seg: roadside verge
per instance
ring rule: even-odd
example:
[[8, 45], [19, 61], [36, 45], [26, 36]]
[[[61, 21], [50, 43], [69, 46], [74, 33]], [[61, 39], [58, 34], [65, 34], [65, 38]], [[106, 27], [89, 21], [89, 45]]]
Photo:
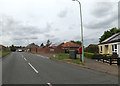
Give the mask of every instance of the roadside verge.
[[99, 62], [96, 61], [91, 59], [85, 58], [85, 63], [84, 64], [81, 62], [80, 62], [79, 58], [75, 60], [73, 59], [69, 59], [69, 54], [65, 56], [64, 54], [56, 54], [58, 55], [54, 55], [49, 58], [56, 61], [64, 62], [70, 64], [71, 64], [85, 68], [100, 72], [106, 73], [112, 75], [118, 76], [118, 66], [114, 65], [110, 65]]

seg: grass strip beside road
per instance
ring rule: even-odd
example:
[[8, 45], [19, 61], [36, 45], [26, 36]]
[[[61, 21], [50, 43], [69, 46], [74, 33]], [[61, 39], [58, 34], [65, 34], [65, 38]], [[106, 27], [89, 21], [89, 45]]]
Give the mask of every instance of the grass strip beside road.
[[10, 51], [0, 51], [0, 53], [3, 57], [4, 56], [10, 53]]
[[82, 63], [79, 58], [75, 59], [71, 59], [69, 58], [69, 54], [62, 53], [64, 54], [58, 54], [51, 56], [51, 59], [61, 60], [62, 61], [72, 63], [77, 64], [86, 65]]

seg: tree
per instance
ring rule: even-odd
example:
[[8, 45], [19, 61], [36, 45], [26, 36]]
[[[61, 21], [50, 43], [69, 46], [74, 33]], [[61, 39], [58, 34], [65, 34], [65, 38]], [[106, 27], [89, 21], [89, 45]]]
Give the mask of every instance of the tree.
[[49, 38], [47, 41], [46, 47], [48, 47], [53, 43], [51, 42], [50, 42]]
[[10, 45], [10, 50], [14, 52], [16, 51], [16, 48], [13, 44], [11, 47]]
[[81, 45], [82, 44], [81, 41], [76, 41], [72, 40], [70, 41], [76, 44]]
[[40, 46], [44, 46], [43, 42]]
[[100, 44], [102, 41], [103, 41], [116, 33], [120, 32], [120, 29], [117, 29], [116, 27], [114, 28], [113, 28], [104, 32], [104, 33], [99, 39]]

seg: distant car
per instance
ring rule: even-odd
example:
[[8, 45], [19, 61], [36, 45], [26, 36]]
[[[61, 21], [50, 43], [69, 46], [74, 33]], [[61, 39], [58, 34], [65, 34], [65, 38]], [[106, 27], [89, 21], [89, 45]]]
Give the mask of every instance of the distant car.
[[22, 52], [23, 50], [22, 49], [18, 49], [17, 52]]

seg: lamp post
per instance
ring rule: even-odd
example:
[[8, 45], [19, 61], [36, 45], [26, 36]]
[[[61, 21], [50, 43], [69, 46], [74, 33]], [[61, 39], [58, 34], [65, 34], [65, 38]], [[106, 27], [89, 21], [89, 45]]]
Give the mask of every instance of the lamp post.
[[82, 48], [82, 63], [84, 63], [84, 49], [83, 36], [83, 29], [82, 20], [82, 16], [81, 5], [80, 1], [76, 0], [71, 0], [73, 1], [77, 1], [79, 3], [80, 9], [80, 15], [81, 27], [81, 36]]

